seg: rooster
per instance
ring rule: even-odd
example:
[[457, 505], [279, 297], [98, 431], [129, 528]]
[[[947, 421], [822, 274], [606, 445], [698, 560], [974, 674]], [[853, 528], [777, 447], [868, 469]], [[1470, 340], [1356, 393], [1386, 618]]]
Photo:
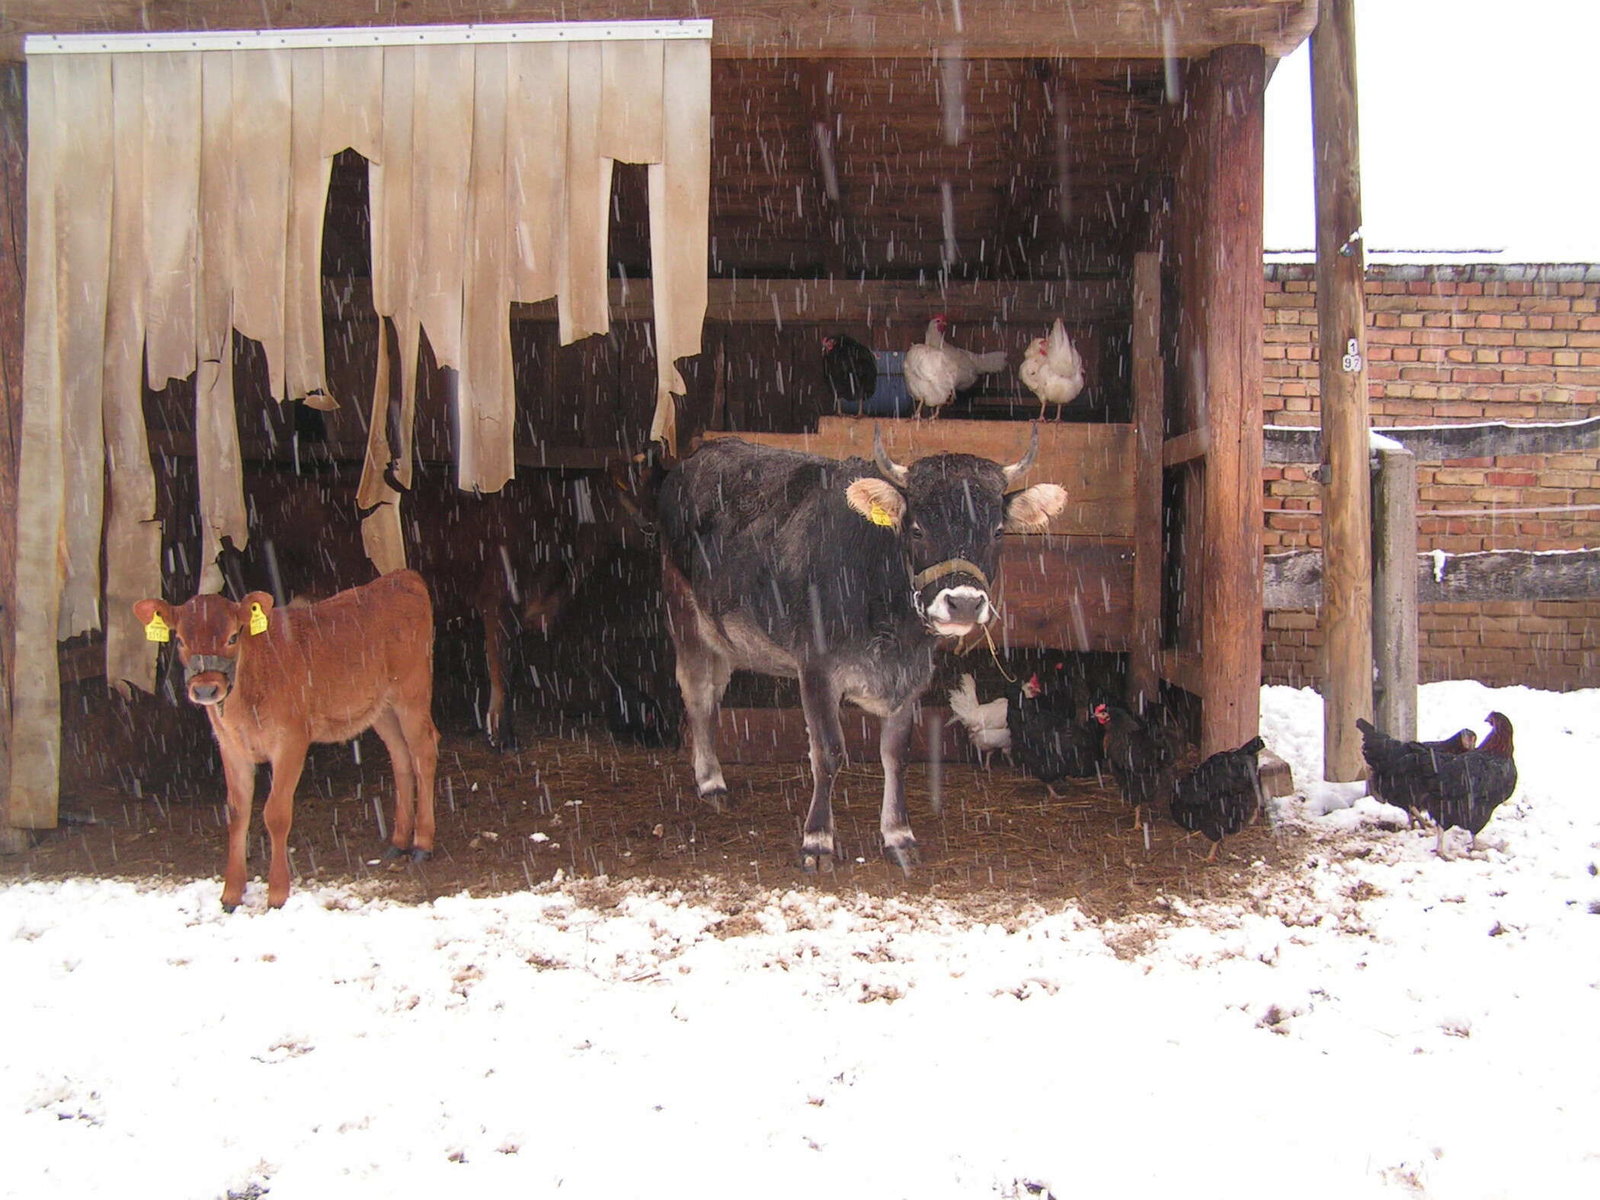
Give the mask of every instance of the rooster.
[[975, 385], [980, 374], [1000, 372], [1005, 369], [1007, 362], [1004, 351], [975, 354], [946, 343], [944, 333], [948, 326], [947, 318], [941, 313], [930, 320], [923, 342], [912, 346], [904, 355], [903, 370], [907, 389], [916, 402], [915, 416], [920, 418], [924, 407], [932, 408], [936, 417], [939, 408], [950, 402], [957, 393]]
[[970, 674], [963, 674], [958, 685], [947, 694], [953, 715], [950, 723], [960, 722], [966, 729], [972, 745], [978, 751], [981, 763], [987, 770], [990, 756], [997, 750], [1009, 757], [1013, 740], [1008, 724], [1009, 699], [1003, 695], [987, 702], [978, 702], [974, 677]]
[[1213, 861], [1224, 836], [1236, 834], [1256, 816], [1264, 800], [1257, 756], [1264, 747], [1264, 740], [1258, 736], [1236, 749], [1218, 752], [1178, 778], [1171, 799], [1171, 815], [1179, 825], [1193, 832], [1203, 833], [1213, 843], [1205, 861]]
[[1093, 716], [1104, 728], [1105, 755], [1125, 801], [1134, 807], [1135, 829], [1143, 826], [1144, 811], [1164, 798], [1170, 798], [1174, 785], [1174, 764], [1177, 757], [1177, 748], [1170, 734], [1161, 726], [1145, 721], [1116, 704], [1100, 703], [1093, 708]]
[[1456, 755], [1475, 748], [1478, 741], [1476, 731], [1464, 728], [1448, 738], [1431, 741], [1405, 742], [1386, 735], [1364, 720], [1358, 719], [1356, 723], [1362, 734], [1364, 757], [1370, 769], [1369, 793], [1378, 799], [1407, 811], [1415, 819], [1417, 773], [1404, 768], [1422, 751], [1426, 750], [1434, 759], [1443, 754]]
[[1035, 339], [1027, 347], [1019, 373], [1023, 382], [1041, 401], [1040, 419], [1043, 419], [1047, 405], [1063, 406], [1076, 399], [1083, 390], [1086, 380], [1082, 358], [1070, 340], [1059, 317], [1054, 322], [1048, 337]]
[[844, 334], [825, 336], [822, 340], [823, 366], [825, 375], [833, 394], [839, 411], [861, 412], [864, 404], [874, 394], [878, 373], [876, 361], [872, 351], [860, 342]]
[[1444, 747], [1462, 737], [1458, 734], [1444, 743], [1402, 742], [1381, 733], [1362, 719], [1356, 722], [1363, 736], [1363, 752], [1373, 770], [1374, 784], [1383, 788], [1382, 799], [1430, 818], [1439, 829], [1435, 852], [1444, 858], [1444, 833], [1453, 826], [1467, 828], [1474, 841], [1496, 810], [1515, 790], [1517, 779], [1511, 721], [1502, 713], [1492, 712], [1486, 717], [1492, 733], [1480, 744], [1454, 753]]

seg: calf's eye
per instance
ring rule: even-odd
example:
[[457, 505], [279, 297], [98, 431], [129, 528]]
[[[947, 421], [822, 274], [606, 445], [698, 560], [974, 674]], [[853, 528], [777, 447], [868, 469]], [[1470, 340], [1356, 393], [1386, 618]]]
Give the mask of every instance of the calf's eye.
[[226, 644], [230, 646], [237, 644], [240, 635], [238, 631], [234, 631], [229, 637]]

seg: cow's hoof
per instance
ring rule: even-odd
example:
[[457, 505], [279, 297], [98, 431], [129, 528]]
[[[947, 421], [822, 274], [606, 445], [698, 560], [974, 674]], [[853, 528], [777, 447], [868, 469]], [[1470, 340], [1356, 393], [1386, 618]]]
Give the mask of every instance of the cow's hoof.
[[913, 869], [921, 864], [921, 858], [919, 848], [915, 842], [909, 842], [901, 845], [886, 845], [884, 851], [885, 857], [901, 869], [904, 874], [908, 876], [912, 873]]
[[433, 856], [432, 850], [417, 848], [413, 848], [410, 852], [410, 861], [414, 864], [420, 864], [429, 861]]
[[727, 787], [709, 789], [700, 793], [700, 800], [715, 811], [720, 813], [729, 811], [731, 804]]
[[221, 907], [226, 914], [231, 914], [235, 912], [239, 905], [236, 903], [229, 903], [223, 900]]
[[809, 875], [818, 873], [831, 874], [834, 870], [835, 863], [833, 853], [825, 851], [808, 851], [803, 853], [800, 864], [804, 872]]

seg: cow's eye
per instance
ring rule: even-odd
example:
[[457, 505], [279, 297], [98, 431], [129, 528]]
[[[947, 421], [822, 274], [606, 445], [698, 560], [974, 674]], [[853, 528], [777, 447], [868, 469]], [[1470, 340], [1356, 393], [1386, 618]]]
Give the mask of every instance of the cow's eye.
[[919, 523], [913, 522], [910, 525], [910, 533], [913, 539], [922, 540], [926, 537], [925, 531]]
[[996, 525], [993, 531], [993, 537], [998, 538], [1005, 533], [1005, 527], [1004, 523]]
[[227, 639], [227, 645], [230, 646], [236, 645], [240, 637], [239, 633], [236, 629]]

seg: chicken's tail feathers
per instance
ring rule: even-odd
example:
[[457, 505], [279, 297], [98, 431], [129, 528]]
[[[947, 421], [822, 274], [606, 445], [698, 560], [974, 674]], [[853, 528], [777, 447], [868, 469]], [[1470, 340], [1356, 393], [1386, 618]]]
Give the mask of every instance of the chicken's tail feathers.
[[1258, 735], [1243, 745], [1239, 748], [1242, 753], [1249, 754], [1257, 754], [1265, 748], [1265, 743], [1263, 738]]
[[974, 676], [970, 674], [961, 674], [958, 685], [949, 691], [948, 696], [951, 709], [956, 719], [969, 726], [976, 720], [978, 704]]
[[1357, 718], [1355, 724], [1358, 730], [1366, 737], [1377, 735], [1379, 731], [1369, 722], [1362, 718]]
[[1009, 364], [1006, 352], [1002, 350], [988, 352], [972, 354], [972, 364], [974, 369], [981, 373], [995, 373], [1005, 370]]

